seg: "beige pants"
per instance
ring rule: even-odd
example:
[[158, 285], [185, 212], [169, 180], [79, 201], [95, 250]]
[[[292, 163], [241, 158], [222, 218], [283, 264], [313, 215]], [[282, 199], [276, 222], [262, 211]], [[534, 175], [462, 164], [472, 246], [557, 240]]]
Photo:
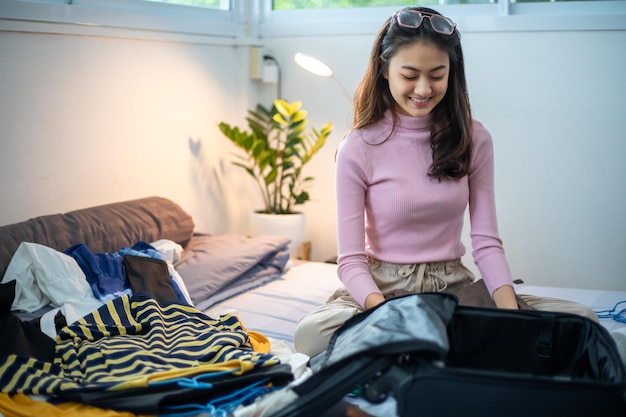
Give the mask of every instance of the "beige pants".
[[[450, 291], [471, 284], [476, 277], [459, 260], [431, 263], [403, 265], [384, 262], [373, 259], [368, 259], [369, 268], [373, 278], [386, 299], [392, 298], [399, 293], [441, 292], [445, 290]], [[325, 304], [303, 317], [297, 324], [294, 335], [294, 343], [296, 351], [313, 356], [325, 350], [334, 331], [349, 319], [364, 310], [349, 294], [346, 289], [342, 287], [335, 291]], [[569, 301], [525, 295], [520, 295], [530, 306], [538, 310], [565, 312], [582, 315], [593, 319], [598, 320], [593, 310], [581, 304]]]

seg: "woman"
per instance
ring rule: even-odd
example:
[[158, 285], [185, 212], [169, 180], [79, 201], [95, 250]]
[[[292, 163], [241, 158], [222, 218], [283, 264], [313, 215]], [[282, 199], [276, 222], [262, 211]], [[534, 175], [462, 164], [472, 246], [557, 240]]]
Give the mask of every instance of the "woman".
[[[518, 309], [510, 271], [498, 233], [494, 193], [494, 165], [492, 139], [488, 131], [477, 120], [472, 120], [467, 90], [460, 36], [453, 21], [429, 8], [409, 7], [396, 12], [380, 29], [373, 46], [369, 65], [356, 93], [353, 126], [338, 150], [336, 176], [338, 239], [338, 275], [345, 287], [337, 290], [325, 305], [306, 316], [298, 323], [294, 337], [296, 350], [311, 356], [324, 350], [332, 333], [349, 318], [400, 293], [453, 290], [472, 284], [474, 276], [460, 261], [466, 250], [461, 240], [465, 209], [469, 206], [473, 257], [491, 297], [498, 308]], [[549, 307], [593, 316], [594, 312], [578, 304], [551, 300]], [[546, 302], [536, 298], [529, 301], [533, 307], [544, 309]]]

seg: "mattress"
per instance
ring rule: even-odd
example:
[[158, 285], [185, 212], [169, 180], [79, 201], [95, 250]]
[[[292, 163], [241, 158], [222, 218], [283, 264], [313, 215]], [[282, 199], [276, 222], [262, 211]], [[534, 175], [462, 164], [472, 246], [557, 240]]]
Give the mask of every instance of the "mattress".
[[[530, 294], [538, 296], [549, 297], [573, 301], [589, 306], [597, 312], [602, 311], [608, 311], [613, 309], [617, 306], [616, 312], [626, 307], [626, 291], [618, 291], [553, 287], [522, 284], [515, 286], [516, 292], [520, 294]], [[600, 323], [610, 331], [626, 326], [626, 323], [612, 318], [600, 318]]]
[[341, 284], [337, 276], [337, 265], [323, 262], [299, 262], [290, 267], [288, 271], [280, 278], [214, 305], [204, 312], [213, 318], [226, 313], [236, 313], [246, 328], [263, 333], [267, 338], [286, 341], [293, 348], [293, 336], [296, 325], [299, 319], [317, 307], [324, 304], [328, 298]]
[[[242, 322], [248, 329], [260, 332], [271, 339], [286, 341], [293, 349], [293, 334], [298, 320], [312, 310], [325, 303], [328, 298], [341, 284], [337, 276], [337, 264], [314, 262], [300, 262], [292, 266], [282, 277], [215, 305], [206, 311], [210, 316], [217, 317], [221, 314], [236, 313]], [[623, 307], [626, 307], [626, 291], [613, 291], [550, 287], [522, 284], [516, 286], [516, 292], [579, 302], [596, 310], [609, 310], [615, 307], [618, 302], [625, 301]], [[610, 318], [600, 319], [601, 324], [610, 331], [626, 325], [625, 323]]]

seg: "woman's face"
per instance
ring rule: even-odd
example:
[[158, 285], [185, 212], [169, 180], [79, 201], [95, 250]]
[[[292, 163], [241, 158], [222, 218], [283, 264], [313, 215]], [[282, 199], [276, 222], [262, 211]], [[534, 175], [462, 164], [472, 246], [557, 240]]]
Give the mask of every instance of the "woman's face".
[[419, 117], [429, 115], [436, 105], [441, 102], [447, 92], [450, 66], [450, 61], [447, 52], [437, 47], [433, 43], [420, 41], [400, 48], [395, 55], [390, 58], [388, 67], [383, 75], [388, 80], [390, 91], [396, 103], [396, 110], [402, 114]]

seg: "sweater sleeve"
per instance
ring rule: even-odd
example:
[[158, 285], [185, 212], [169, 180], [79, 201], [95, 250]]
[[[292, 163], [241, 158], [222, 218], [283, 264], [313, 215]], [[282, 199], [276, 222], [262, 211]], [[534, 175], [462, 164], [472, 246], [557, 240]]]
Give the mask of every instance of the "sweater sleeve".
[[338, 241], [338, 274], [339, 278], [353, 298], [363, 307], [368, 294], [380, 291], [371, 276], [366, 259], [365, 240], [365, 201], [368, 182], [368, 163], [355, 132], [351, 132], [340, 145], [337, 153], [336, 170], [337, 229]]
[[473, 141], [474, 146], [473, 153], [472, 166], [469, 175], [469, 208], [471, 228], [472, 255], [490, 294], [500, 287], [507, 285], [512, 285], [511, 273], [505, 255], [503, 245], [498, 233], [494, 185], [494, 159], [492, 138], [488, 131], [478, 122], [474, 120]]

